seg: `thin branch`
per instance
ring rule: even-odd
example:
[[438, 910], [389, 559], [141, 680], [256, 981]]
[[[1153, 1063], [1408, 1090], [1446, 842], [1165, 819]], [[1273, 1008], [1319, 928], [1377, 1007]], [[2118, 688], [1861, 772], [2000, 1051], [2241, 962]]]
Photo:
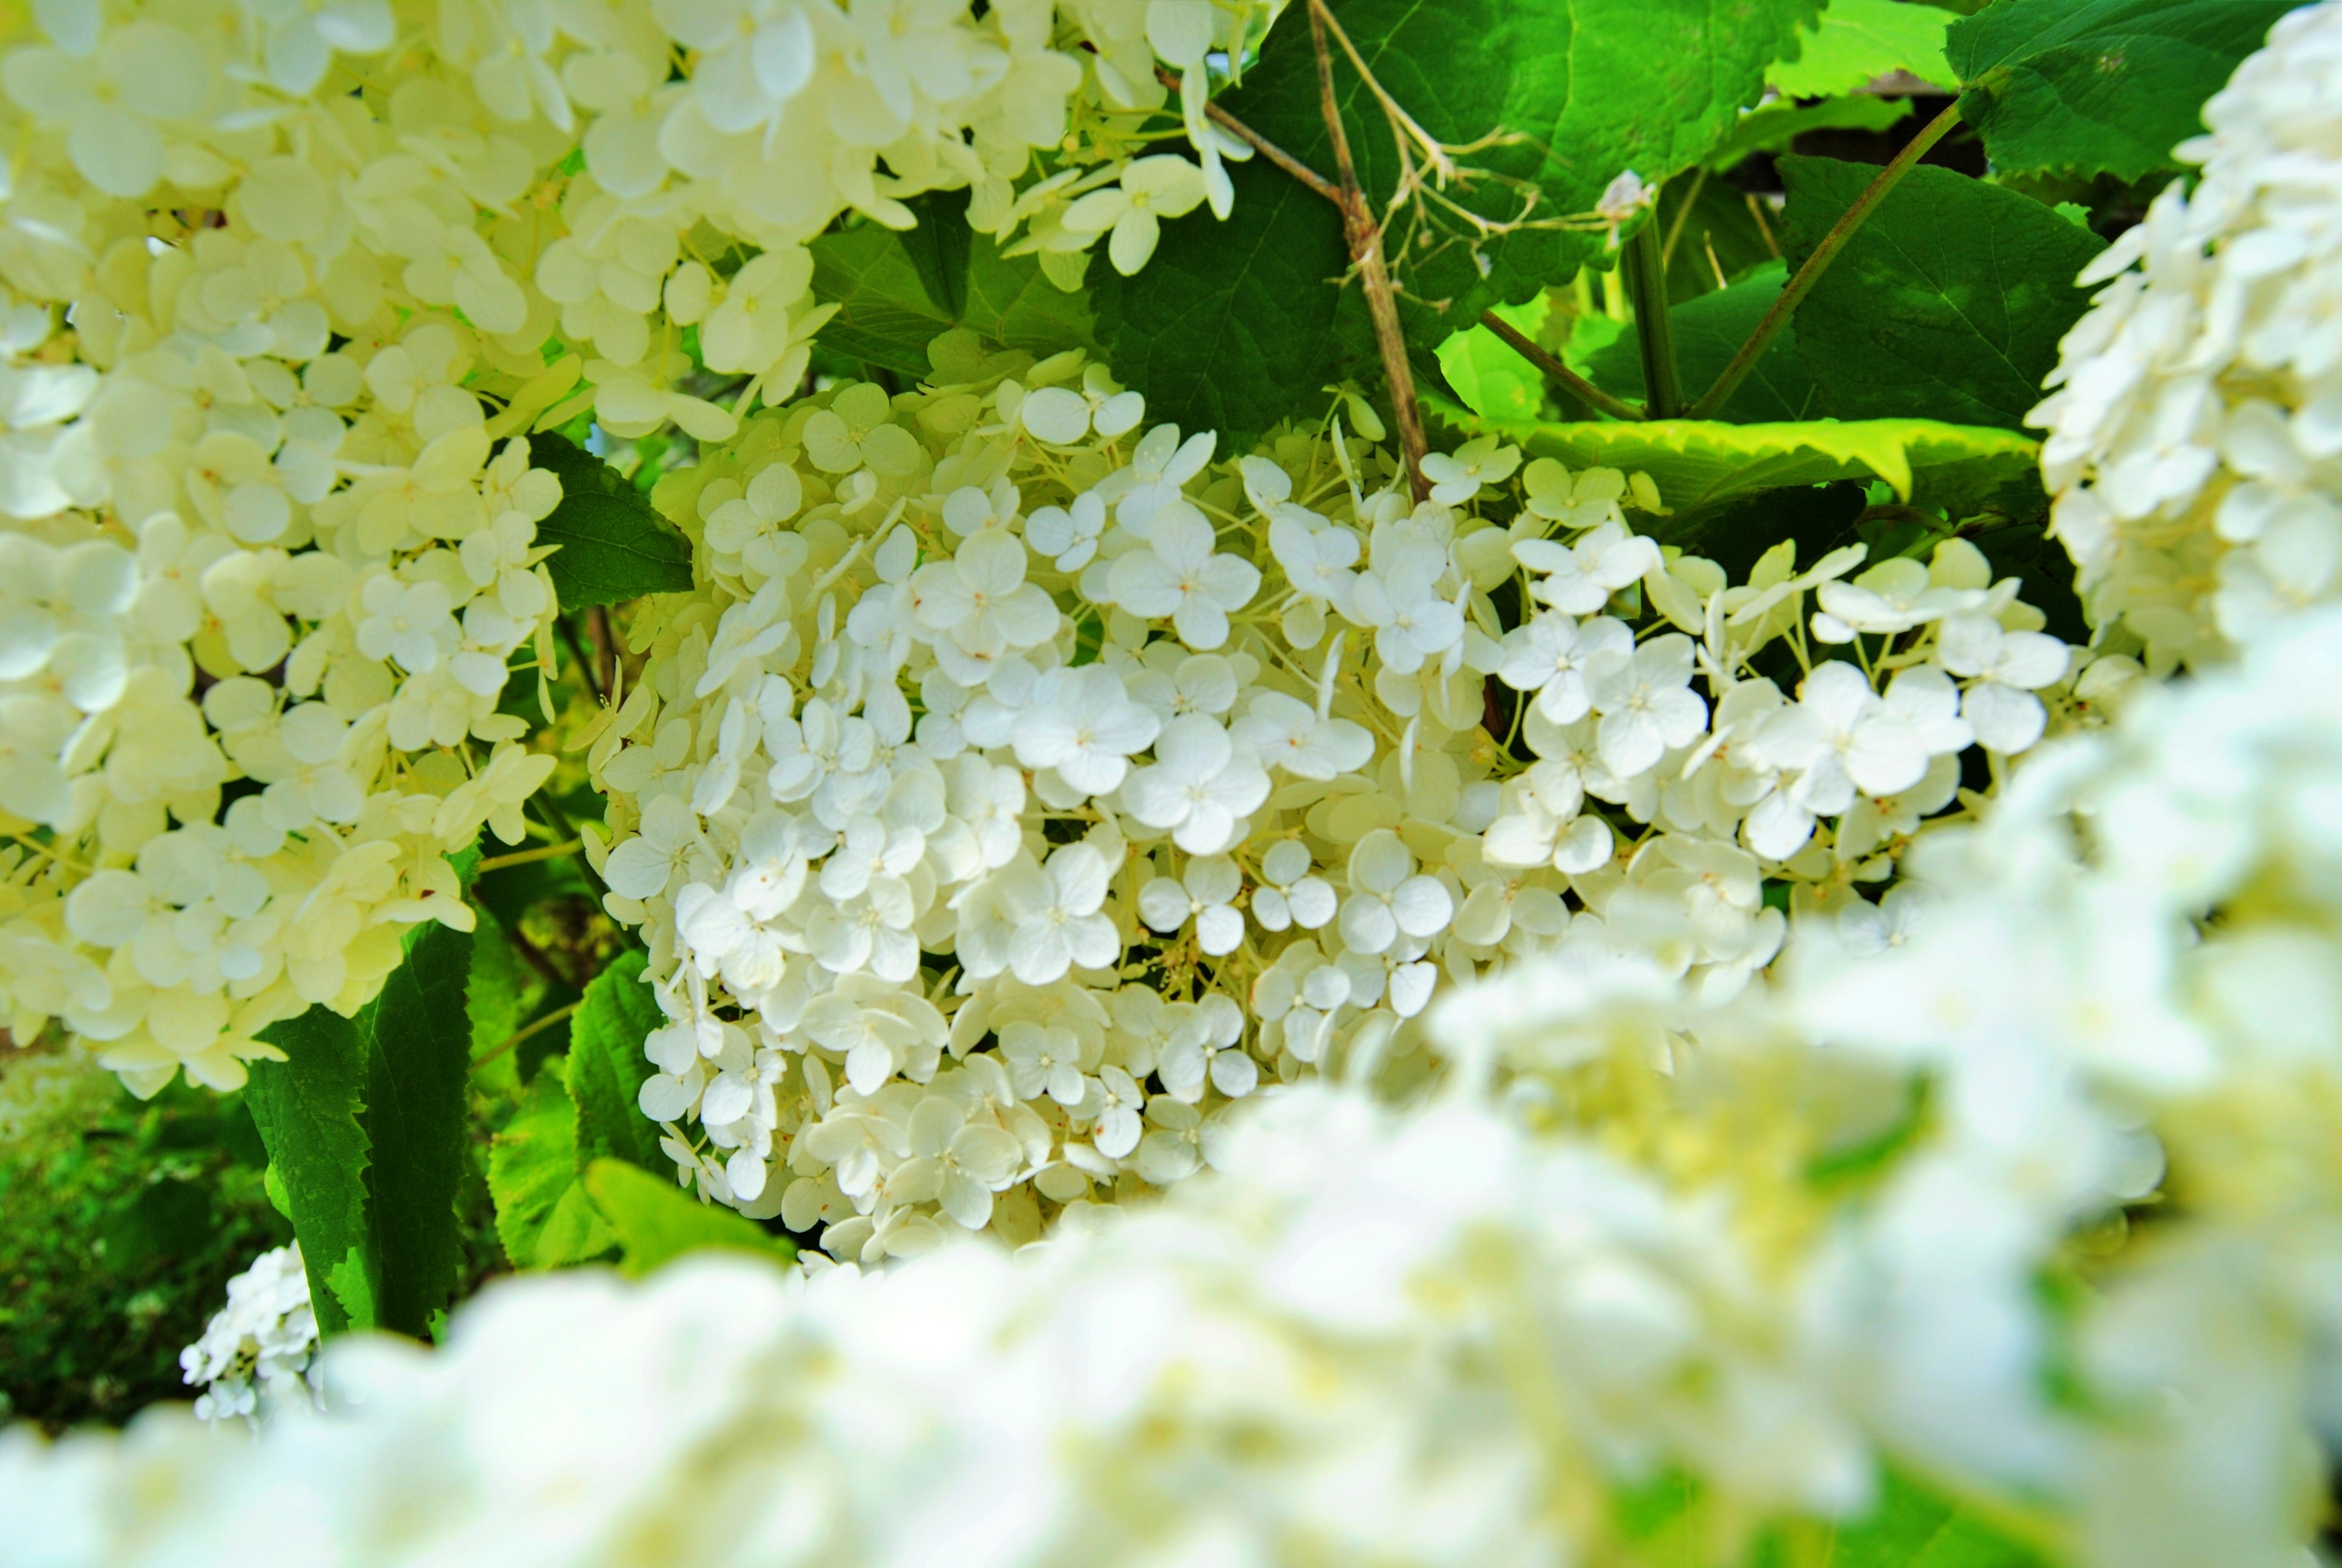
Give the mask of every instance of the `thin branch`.
[[597, 667], [598, 661], [589, 654], [568, 617], [561, 614], [556, 620], [563, 640], [577, 665], [596, 704], [603, 701], [604, 692]]
[[1640, 406], [1616, 397], [1569, 368], [1565, 362], [1542, 348], [1491, 310], [1481, 313], [1480, 323], [1547, 376], [1595, 409], [1620, 421], [1640, 421], [1646, 416]]
[[471, 1068], [475, 1070], [503, 1055], [528, 1039], [571, 1016], [583, 1005], [582, 999], [538, 1018], [471, 1062]]
[[[1441, 183], [1456, 178], [1458, 171], [1446, 147], [1425, 130], [1387, 93], [1322, 0], [1312, 0], [1313, 31], [1323, 55], [1323, 30], [1329, 30], [1403, 139], [1411, 137], [1421, 148]], [[1320, 73], [1330, 82], [1330, 72]]]
[[1917, 134], [1895, 157], [1830, 229], [1787, 285], [1713, 386], [1690, 408], [1688, 418], [1711, 418], [1748, 375], [1833, 261], [1871, 214], [1910, 170], [1960, 119], [1957, 101]]
[[1634, 308], [1636, 332], [1642, 357], [1648, 417], [1656, 421], [1681, 416], [1684, 403], [1675, 353], [1668, 306], [1666, 266], [1656, 216], [1644, 224], [1626, 243], [1621, 270]]
[[1391, 395], [1411, 492], [1417, 504], [1428, 498], [1431, 485], [1421, 471], [1427, 446], [1396, 307], [1396, 295], [1383, 253], [1381, 227], [1373, 220], [1356, 175], [1335, 89], [1326, 32], [1330, 20], [1323, 0], [1309, 0], [1309, 12], [1321, 90], [1321, 107], [1336, 158], [1345, 229], [1352, 258], [1359, 272]]
[[[1334, 184], [1233, 115], [1216, 102], [1207, 100], [1204, 110], [1208, 118], [1265, 155], [1270, 162], [1338, 208], [1342, 204], [1341, 193]], [[1177, 91], [1181, 84], [1179, 75], [1158, 66], [1156, 76], [1165, 85]]]
[[582, 846], [582, 840], [574, 839], [563, 844], [483, 859], [474, 867], [475, 874], [518, 865], [563, 857], [577, 853]]
[[1663, 248], [1663, 261], [1670, 266], [1678, 244], [1686, 228], [1688, 218], [1703, 190], [1710, 171], [1704, 164], [1697, 170], [1688, 189], [1680, 196], [1680, 205], [1667, 233]]

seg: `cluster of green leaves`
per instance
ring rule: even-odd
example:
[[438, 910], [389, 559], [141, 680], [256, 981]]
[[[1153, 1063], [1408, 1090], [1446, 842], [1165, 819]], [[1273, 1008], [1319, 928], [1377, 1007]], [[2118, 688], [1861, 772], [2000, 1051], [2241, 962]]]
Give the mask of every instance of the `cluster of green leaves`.
[[[448, 1310], [490, 1273], [607, 1260], [636, 1273], [697, 1245], [725, 1245], [790, 1256], [788, 1242], [677, 1189], [656, 1129], [636, 1109], [636, 1092], [651, 1070], [642, 1043], [661, 1020], [638, 949], [625, 951], [587, 980], [575, 1005], [546, 1009], [558, 987], [525, 973], [514, 955], [515, 934], [485, 911], [477, 934], [426, 923], [409, 938], [405, 959], [376, 1000], [348, 1019], [320, 1007], [268, 1032], [285, 1061], [255, 1064], [244, 1097], [265, 1154], [269, 1182], [301, 1240], [322, 1333], [372, 1329], [436, 1338]], [[521, 1062], [511, 1043], [524, 1037], [548, 1040], [565, 1013], [566, 1042]], [[466, 1245], [466, 1229], [490, 1212], [498, 1259]]]
[[240, 1096], [219, 1096], [183, 1083], [142, 1104], [86, 1054], [58, 1048], [7, 1049], [0, 1056], [0, 1420], [23, 1417], [55, 1428], [86, 1421], [120, 1421], [155, 1400], [185, 1397], [177, 1356], [222, 1305], [225, 1283], [260, 1253], [290, 1240], [291, 1231], [264, 1194], [265, 1154]]

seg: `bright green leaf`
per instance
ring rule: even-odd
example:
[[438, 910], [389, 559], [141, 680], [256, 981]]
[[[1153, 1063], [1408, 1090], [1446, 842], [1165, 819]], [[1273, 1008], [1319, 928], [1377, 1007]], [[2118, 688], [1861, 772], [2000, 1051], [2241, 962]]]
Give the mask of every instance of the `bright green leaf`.
[[487, 1172], [498, 1236], [510, 1261], [518, 1268], [549, 1268], [583, 1261], [608, 1251], [616, 1240], [583, 1194], [577, 1153], [577, 1111], [565, 1084], [562, 1058], [548, 1060], [534, 1079], [515, 1114], [493, 1142]]
[[1877, 77], [1903, 70], [1925, 82], [1947, 86], [1957, 82], [1945, 54], [1946, 28], [1954, 16], [1932, 5], [1897, 0], [1830, 0], [1816, 31], [1804, 35], [1798, 58], [1776, 64], [1767, 74], [1768, 84], [1789, 98], [1813, 98], [1854, 92]]
[[1827, 1559], [1832, 1568], [2041, 1568], [2044, 1560], [2032, 1550], [1986, 1524], [1977, 1514], [1889, 1470], [1885, 1477], [1878, 1506], [1865, 1519], [1837, 1528]]
[[1530, 456], [1552, 456], [1572, 471], [1602, 465], [1648, 474], [1677, 520], [1758, 491], [1850, 478], [1883, 478], [1905, 499], [1955, 508], [2027, 475], [2038, 462], [2038, 444], [2009, 431], [1954, 425], [1918, 419], [1743, 424], [1684, 421], [1570, 424], [1519, 424], [1484, 420], [1438, 397], [1426, 397], [1426, 410], [1462, 434], [1490, 430], [1523, 445]]
[[626, 601], [650, 594], [688, 591], [693, 586], [690, 543], [657, 515], [646, 496], [612, 468], [555, 432], [538, 432], [529, 438], [532, 464], [554, 472], [563, 484], [564, 500], [535, 526], [537, 544], [561, 546], [546, 561], [562, 608], [568, 610]]
[[430, 1314], [452, 1300], [462, 1263], [462, 1237], [455, 1204], [465, 1167], [468, 1140], [466, 1092], [471, 1030], [465, 1000], [472, 936], [432, 921], [408, 940], [406, 958], [356, 1022], [366, 1048], [365, 1121], [373, 1159], [367, 1169], [369, 1247], [375, 1259], [376, 1326], [420, 1337], [428, 1333]]
[[2203, 130], [2199, 107], [2226, 83], [2240, 61], [2261, 45], [2270, 26], [2300, 0], [2000, 0], [1981, 12], [1952, 24], [1946, 46], [1949, 62], [1966, 89], [1959, 102], [1963, 118], [1977, 130], [1995, 165], [2005, 173], [2109, 173], [2129, 181], [2174, 165], [2173, 147]]
[[624, 1250], [621, 1272], [637, 1278], [685, 1253], [706, 1248], [720, 1248], [785, 1259], [796, 1256], [787, 1240], [770, 1235], [752, 1222], [728, 1209], [703, 1202], [678, 1187], [673, 1181], [616, 1160], [596, 1160], [586, 1170], [585, 1187], [601, 1214], [616, 1233]]
[[[1484, 325], [1451, 335], [1437, 350], [1437, 358], [1448, 384], [1468, 406], [1485, 416], [1502, 419], [1535, 419], [1544, 405], [1544, 378], [1535, 366]], [[1520, 306], [1496, 306], [1498, 315], [1534, 340], [1550, 311], [1543, 295]]]
[[615, 1158], [665, 1174], [674, 1164], [659, 1149], [659, 1127], [646, 1117], [636, 1104], [641, 1084], [654, 1072], [643, 1048], [647, 1034], [666, 1022], [644, 975], [645, 955], [637, 950], [621, 954], [587, 985], [581, 1005], [571, 1020], [567, 1088], [575, 1106], [576, 1164], [581, 1170], [596, 1159]]
[[[1475, 244], [1448, 227], [1419, 243], [1404, 216], [1389, 230], [1409, 342], [1429, 349], [1471, 324], [1488, 304], [1523, 301], [1599, 253], [1600, 236], [1548, 225], [1589, 213], [1607, 185], [1628, 169], [1653, 185], [1699, 162], [1762, 93], [1764, 71], [1821, 11], [1816, 0], [1343, 0], [1335, 13], [1385, 89], [1433, 136], [1465, 145], [1501, 129], [1506, 136], [1460, 159], [1479, 175], [1450, 185], [1446, 197], [1500, 223], [1521, 216], [1526, 188], [1536, 187], [1531, 225]], [[1294, 394], [1353, 375], [1379, 378], [1371, 335], [1357, 289], [1326, 286], [1347, 273], [1347, 254], [1336, 208], [1260, 158], [1231, 168], [1236, 204], [1225, 222], [1203, 209], [1165, 225], [1156, 255], [1137, 278], [1125, 280], [1102, 263], [1092, 269], [1099, 333], [1118, 371], [1148, 397], [1150, 415], [1240, 440], [1296, 412]], [[1333, 172], [1308, 27], [1276, 28], [1226, 103], [1232, 114], [1321, 174]], [[1364, 188], [1377, 205], [1397, 187], [1399, 155], [1377, 103], [1345, 59], [1336, 68], [1336, 93]]]
[[317, 1320], [323, 1333], [372, 1326], [370, 1290], [363, 1293], [369, 1310], [357, 1318], [327, 1282], [345, 1260], [365, 1259], [366, 1183], [371, 1144], [362, 1119], [366, 1049], [356, 1023], [322, 1006], [263, 1030], [261, 1039], [285, 1052], [285, 1061], [253, 1063], [245, 1096], [269, 1154], [270, 1174], [302, 1246]]
[[[1916, 166], [1853, 236], [1797, 313], [1799, 351], [1831, 415], [1850, 419], [1918, 417], [2017, 428], [2043, 395], [2039, 383], [2057, 364], [2058, 341], [2087, 307], [2087, 295], [2072, 279], [2105, 245], [2040, 202], [1947, 169]], [[1783, 215], [1783, 242], [1793, 263], [1799, 263], [1877, 175], [1869, 165], [1792, 156], [1778, 165], [1790, 196]]]
[[[1728, 288], [1677, 304], [1669, 312], [1680, 377], [1687, 394], [1695, 396], [1714, 382], [1781, 292], [1787, 275], [1785, 265], [1775, 261]], [[1791, 422], [1810, 419], [1819, 413], [1813, 378], [1797, 354], [1793, 329], [1784, 329], [1719, 414], [1730, 423]], [[1596, 384], [1615, 395], [1639, 401], [1644, 387], [1640, 346], [1635, 335], [1627, 332], [1589, 360], [1586, 372]]]

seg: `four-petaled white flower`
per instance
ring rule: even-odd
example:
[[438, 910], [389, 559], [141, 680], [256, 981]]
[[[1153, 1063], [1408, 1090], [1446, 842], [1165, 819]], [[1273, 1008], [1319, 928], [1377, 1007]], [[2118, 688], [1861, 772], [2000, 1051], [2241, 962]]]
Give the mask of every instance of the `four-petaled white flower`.
[[1199, 512], [1181, 502], [1161, 507], [1148, 524], [1148, 546], [1116, 560], [1108, 581], [1115, 603], [1128, 613], [1149, 618], [1169, 618], [1183, 643], [1198, 652], [1217, 648], [1228, 640], [1228, 615], [1249, 603], [1260, 582], [1259, 569], [1236, 556], [1216, 554], [1214, 529]]

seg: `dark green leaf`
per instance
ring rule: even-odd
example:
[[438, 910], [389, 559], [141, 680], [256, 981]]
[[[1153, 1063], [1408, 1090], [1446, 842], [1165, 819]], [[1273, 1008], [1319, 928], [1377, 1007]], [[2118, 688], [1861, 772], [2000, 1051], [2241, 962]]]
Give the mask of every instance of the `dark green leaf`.
[[956, 240], [930, 244], [927, 215], [918, 229], [901, 235], [869, 222], [815, 240], [815, 295], [838, 309], [817, 335], [822, 346], [910, 377], [930, 374], [928, 346], [934, 338], [956, 326], [966, 326], [993, 347], [1024, 349], [1043, 356], [1069, 347], [1094, 346], [1086, 301], [1049, 283], [1032, 256], [1003, 257], [991, 237], [967, 231], [964, 221], [938, 205], [932, 216], [937, 229], [956, 230]]
[[498, 1237], [509, 1260], [517, 1268], [552, 1268], [584, 1261], [609, 1251], [616, 1240], [591, 1206], [582, 1189], [577, 1152], [577, 1112], [563, 1082], [563, 1063], [556, 1057], [537, 1074], [511, 1121], [494, 1139], [487, 1170]]
[[754, 1223], [726, 1208], [702, 1202], [677, 1186], [674, 1181], [616, 1160], [603, 1159], [586, 1168], [586, 1189], [625, 1249], [620, 1269], [630, 1277], [639, 1277], [684, 1253], [706, 1248], [723, 1248], [784, 1259], [795, 1256], [795, 1249], [786, 1239], [769, 1235]]
[[818, 341], [826, 347], [905, 375], [922, 375], [928, 368], [926, 343], [956, 325], [953, 313], [935, 302], [904, 237], [873, 222], [819, 237], [811, 246], [816, 262], [814, 285], [817, 299], [838, 305], [836, 314], [819, 329]]
[[1216, 429], [1231, 443], [1306, 409], [1319, 387], [1341, 379], [1365, 358], [1353, 359], [1337, 345], [1334, 327], [1341, 297], [1335, 285], [1347, 265], [1339, 225], [1321, 199], [1261, 159], [1229, 169], [1236, 192], [1233, 215], [1223, 224], [1204, 211], [1166, 225], [1158, 249], [1138, 277], [1125, 279], [1107, 264], [1096, 265], [1093, 286], [1099, 331], [1116, 375], [1146, 395], [1149, 421], [1168, 420], [1186, 429]]
[[[1698, 162], [1762, 92], [1764, 71], [1821, 10], [1815, 0], [1346, 0], [1335, 13], [1381, 85], [1431, 135], [1455, 145], [1506, 134], [1460, 160], [1476, 174], [1449, 186], [1447, 198], [1500, 224], [1521, 217], [1533, 192], [1532, 225], [1476, 243], [1453, 219], [1422, 225], [1402, 215], [1387, 239], [1409, 340], [1429, 349], [1471, 324], [1487, 304], [1523, 301], [1598, 253], [1601, 238], [1546, 225], [1590, 211], [1606, 185], [1629, 168], [1654, 184]], [[1092, 271], [1100, 333], [1117, 371], [1147, 395], [1151, 415], [1243, 438], [1296, 411], [1295, 400], [1345, 376], [1376, 375], [1372, 339], [1356, 292], [1325, 286], [1346, 272], [1348, 257], [1335, 207], [1260, 159], [1231, 167], [1235, 211], [1225, 222], [1203, 209], [1166, 225], [1156, 255], [1137, 278], [1125, 280], [1101, 262]], [[1322, 175], [1334, 174], [1309, 28], [1278, 27], [1226, 104], [1233, 115]], [[1336, 91], [1364, 188], [1378, 205], [1396, 188], [1400, 161], [1388, 124], [1346, 59], [1336, 65]]]
[[616, 1158], [663, 1174], [674, 1164], [658, 1148], [659, 1130], [636, 1105], [640, 1085], [654, 1071], [643, 1050], [646, 1036], [666, 1021], [644, 976], [645, 956], [631, 950], [617, 958], [588, 984], [582, 1005], [570, 1021], [568, 1090], [576, 1105], [577, 1163], [580, 1169], [600, 1158]]
[[212, 1221], [211, 1202], [205, 1184], [165, 1176], [142, 1187], [133, 1200], [113, 1213], [101, 1230], [106, 1266], [117, 1274], [135, 1274], [166, 1260], [190, 1258], [200, 1253]]
[[[1849, 420], [1911, 416], [2017, 429], [2043, 395], [2039, 383], [2056, 365], [2058, 341], [2086, 308], [2087, 295], [2072, 281], [2104, 243], [2037, 201], [1945, 168], [1916, 166], [1849, 241], [1796, 315], [1799, 348], [1830, 414]], [[1877, 173], [1869, 166], [1814, 158], [1784, 158], [1779, 165], [1789, 194], [1782, 235], [1792, 263], [1800, 263]]]
[[[1678, 366], [1687, 396], [1696, 396], [1716, 379], [1780, 293], [1787, 275], [1785, 264], [1774, 261], [1729, 288], [1677, 304], [1669, 311]], [[1819, 414], [1813, 379], [1796, 352], [1793, 328], [1784, 330], [1719, 414], [1732, 423], [1806, 420]], [[1633, 334], [1625, 334], [1589, 362], [1586, 374], [1603, 389], [1621, 397], [1638, 398], [1643, 384], [1639, 345]]]
[[2297, 0], [2000, 0], [1976, 15], [1953, 23], [1947, 39], [1948, 60], [1967, 90], [1959, 102], [1964, 119], [1978, 131], [1996, 166], [2006, 173], [2106, 171], [2129, 181], [2173, 165], [2172, 149], [2202, 130], [2199, 109]]
[[[245, 1097], [269, 1153], [271, 1173], [285, 1199], [307, 1267], [315, 1312], [323, 1333], [372, 1326], [372, 1290], [364, 1284], [366, 1233], [366, 1173], [372, 1154], [363, 1115], [367, 1046], [356, 1023], [319, 1006], [297, 1017], [271, 1025], [260, 1037], [285, 1054], [285, 1061], [253, 1063]], [[327, 1283], [346, 1262], [356, 1266], [355, 1291], [366, 1309], [356, 1322], [348, 1303]]]
[[538, 432], [529, 437], [532, 464], [554, 472], [563, 484], [564, 500], [536, 527], [537, 544], [560, 546], [545, 562], [565, 611], [626, 601], [650, 594], [687, 591], [693, 586], [690, 543], [659, 517], [646, 496], [612, 468], [555, 432]]
[[462, 1261], [462, 1235], [455, 1207], [467, 1153], [466, 1091], [471, 1031], [465, 999], [472, 936], [432, 921], [408, 940], [406, 958], [357, 1022], [367, 1050], [364, 1114], [373, 1155], [367, 1174], [370, 1250], [377, 1261], [375, 1326], [419, 1337], [427, 1334], [431, 1313], [452, 1300]]

